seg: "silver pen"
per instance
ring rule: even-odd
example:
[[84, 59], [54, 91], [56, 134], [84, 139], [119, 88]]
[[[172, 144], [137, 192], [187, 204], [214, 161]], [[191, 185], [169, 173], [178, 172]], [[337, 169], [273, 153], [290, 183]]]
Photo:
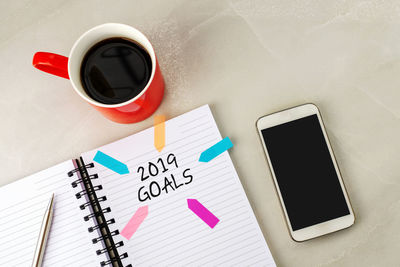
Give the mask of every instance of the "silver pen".
[[43, 218], [41, 227], [38, 240], [36, 247], [32, 264], [32, 267], [39, 267], [42, 265], [42, 261], [47, 242], [48, 236], [52, 221], [53, 216], [54, 202], [54, 193], [53, 193], [48, 205], [45, 213]]

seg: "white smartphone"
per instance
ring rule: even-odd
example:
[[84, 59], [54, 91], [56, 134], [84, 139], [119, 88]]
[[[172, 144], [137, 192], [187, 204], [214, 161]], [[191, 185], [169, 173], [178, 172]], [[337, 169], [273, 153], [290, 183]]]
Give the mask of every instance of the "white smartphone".
[[303, 241], [343, 229], [355, 224], [355, 217], [345, 187], [318, 109], [314, 104], [306, 104], [264, 116], [258, 119], [256, 124], [271, 172], [279, 199], [285, 216], [287, 225], [292, 239], [296, 241]]

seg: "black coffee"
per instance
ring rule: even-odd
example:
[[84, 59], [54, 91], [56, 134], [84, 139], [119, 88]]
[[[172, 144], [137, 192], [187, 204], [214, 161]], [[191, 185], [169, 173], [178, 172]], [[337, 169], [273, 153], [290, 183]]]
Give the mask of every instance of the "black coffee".
[[94, 100], [106, 104], [116, 104], [124, 102], [137, 96], [144, 88], [150, 79], [152, 68], [152, 64], [150, 56], [142, 47], [132, 41], [121, 38], [111, 38], [102, 41], [93, 46], [87, 53], [82, 61], [81, 72], [81, 80], [86, 93]]

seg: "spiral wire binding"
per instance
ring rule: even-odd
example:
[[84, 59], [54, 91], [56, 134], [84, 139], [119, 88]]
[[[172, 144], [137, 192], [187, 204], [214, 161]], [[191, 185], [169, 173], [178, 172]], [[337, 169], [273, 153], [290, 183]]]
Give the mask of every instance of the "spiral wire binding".
[[[83, 184], [84, 190], [81, 191], [75, 194], [75, 198], [79, 199], [86, 195], [88, 200], [87, 202], [79, 206], [82, 211], [89, 207], [92, 209], [92, 212], [82, 218], [86, 221], [88, 221], [92, 218], [94, 218], [97, 224], [94, 226], [88, 228], [88, 232], [92, 233], [96, 231], [100, 232], [101, 236], [92, 239], [92, 243], [95, 244], [99, 242], [103, 242], [104, 248], [96, 251], [96, 255], [100, 255], [106, 253], [108, 254], [108, 260], [100, 262], [101, 267], [102, 266], [112, 265], [114, 267], [124, 267], [121, 260], [128, 257], [128, 253], [119, 254], [117, 248], [124, 246], [124, 241], [114, 242], [113, 237], [119, 234], [119, 230], [111, 231], [110, 232], [109, 225], [116, 223], [114, 218], [106, 220], [104, 214], [111, 212], [111, 207], [102, 208], [100, 203], [107, 200], [106, 196], [97, 197], [97, 193], [103, 189], [102, 185], [93, 186], [91, 181], [98, 178], [97, 174], [88, 175], [87, 168], [94, 168], [94, 163], [84, 164], [82, 157], [80, 159], [76, 159], [75, 162], [78, 167], [68, 172], [68, 176], [72, 177], [75, 173], [79, 174], [78, 179], [72, 182], [71, 185], [75, 189], [79, 184]], [[132, 265], [130, 264], [125, 267], [132, 267]]]

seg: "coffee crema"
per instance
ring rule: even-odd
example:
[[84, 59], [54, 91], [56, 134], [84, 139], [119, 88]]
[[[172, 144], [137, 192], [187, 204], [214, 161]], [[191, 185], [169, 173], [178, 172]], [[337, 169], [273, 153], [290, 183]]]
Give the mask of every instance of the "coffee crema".
[[89, 97], [98, 102], [105, 104], [117, 104], [125, 102], [137, 96], [146, 86], [150, 78], [152, 70], [152, 62], [149, 53], [141, 46], [133, 41], [122, 38], [108, 38], [96, 44], [88, 50], [82, 62], [81, 69], [81, 81], [84, 89]]

